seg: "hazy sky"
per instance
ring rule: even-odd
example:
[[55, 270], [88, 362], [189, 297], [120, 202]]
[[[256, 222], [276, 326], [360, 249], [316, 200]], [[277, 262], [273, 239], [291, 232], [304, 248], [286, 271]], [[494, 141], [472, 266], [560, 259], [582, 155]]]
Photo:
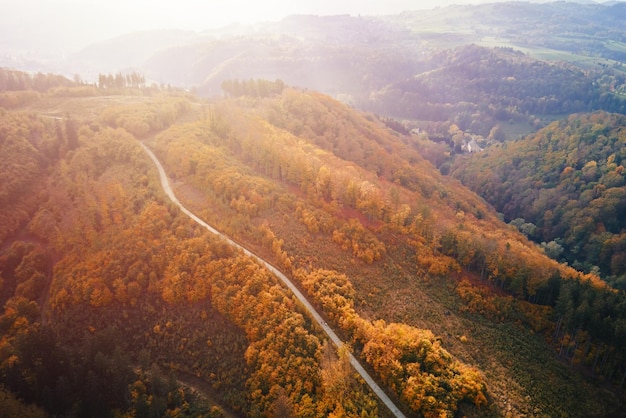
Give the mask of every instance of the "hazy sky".
[[311, 1], [285, 0], [72, 0], [0, 0], [0, 34], [4, 40], [0, 42], [1, 47], [17, 42], [57, 44], [61, 42], [66, 49], [72, 49], [97, 40], [107, 39], [121, 34], [139, 30], [166, 28], [188, 29], [197, 31], [227, 25], [231, 23], [249, 23], [261, 21], [274, 21], [291, 14], [312, 14], [323, 15], [336, 14], [369, 15], [398, 13], [405, 10], [426, 9], [449, 4], [476, 3], [482, 0], [317, 0]]
[[365, 15], [398, 13], [405, 10], [431, 8], [451, 3], [463, 3], [476, 2], [480, 0], [307, 0], [303, 1], [295, 0], [0, 0], [0, 4], [8, 5], [3, 12], [14, 13], [25, 16], [30, 14], [71, 20], [85, 18], [98, 27], [106, 21], [116, 27], [185, 27], [199, 29], [224, 25], [234, 22], [248, 23], [257, 21], [276, 20], [291, 14], [361, 14]]

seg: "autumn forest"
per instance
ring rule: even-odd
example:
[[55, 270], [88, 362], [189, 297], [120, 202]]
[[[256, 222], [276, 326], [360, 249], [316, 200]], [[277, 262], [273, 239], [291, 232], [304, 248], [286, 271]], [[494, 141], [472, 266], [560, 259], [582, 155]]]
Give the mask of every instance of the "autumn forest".
[[[45, 417], [382, 417], [621, 416], [626, 398], [626, 107], [623, 69], [547, 62], [507, 46], [448, 45], [444, 48], [424, 40], [426, 53], [401, 67], [394, 56], [377, 69], [352, 67], [351, 71], [368, 71], [369, 94], [354, 90], [350, 99], [275, 78], [231, 77], [219, 83], [220, 95], [207, 96], [208, 83], [189, 89], [156, 82], [139, 71], [101, 73], [90, 82], [54, 74], [0, 68], [0, 400], [2, 416]], [[160, 162], [176, 197], [188, 211], [224, 235], [214, 234], [193, 220], [165, 193], [157, 166], [146, 149]], [[323, 319], [320, 323], [261, 259], [286, 275]], [[401, 412], [392, 412], [355, 368], [353, 355]], [[344, 342], [337, 347], [324, 329], [328, 326]], [[418, 17], [408, 14], [394, 18], [410, 22]], [[348, 39], [349, 24], [337, 32]], [[607, 52], [598, 59], [622, 59]]]

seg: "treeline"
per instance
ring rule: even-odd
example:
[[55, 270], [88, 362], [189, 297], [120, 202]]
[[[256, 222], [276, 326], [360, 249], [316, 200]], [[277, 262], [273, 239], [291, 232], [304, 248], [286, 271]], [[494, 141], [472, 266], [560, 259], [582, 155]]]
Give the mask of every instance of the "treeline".
[[40, 73], [34, 74], [30, 74], [26, 72], [11, 70], [0, 68], [0, 108], [13, 109], [25, 105], [34, 101], [46, 94], [68, 94], [69, 90], [74, 95], [88, 95], [90, 92], [81, 91], [81, 85], [79, 81], [71, 81], [65, 77], [53, 74], [46, 74]]
[[[53, 97], [94, 97], [101, 94], [100, 89], [107, 89], [113, 94], [123, 94], [137, 95], [140, 88], [143, 94], [158, 94], [163, 88], [154, 84], [149, 87], [146, 86], [145, 78], [142, 74], [134, 72], [125, 75], [121, 73], [114, 74], [99, 74], [99, 79], [97, 83], [85, 83], [77, 74], [72, 81], [60, 75], [39, 73], [33, 74], [25, 72], [0, 68], [0, 107], [8, 109], [15, 109], [26, 105], [46, 96]], [[173, 93], [175, 89], [168, 89]]]
[[[60, 75], [39, 73], [31, 74], [27, 72], [2, 68], [0, 66], [0, 93], [22, 91], [34, 91], [40, 93], [45, 93], [50, 92], [55, 89], [60, 90], [69, 88], [73, 88], [86, 85], [77, 74], [72, 80]], [[146, 84], [145, 76], [141, 73], [135, 72], [124, 74], [120, 72], [114, 74], [104, 74], [100, 73], [98, 76], [97, 87], [104, 89], [145, 88]]]
[[262, 79], [251, 79], [247, 80], [229, 79], [222, 82], [221, 87], [224, 92], [231, 97], [247, 96], [254, 97], [268, 97], [280, 94], [286, 88], [285, 83], [281, 80], [270, 81]]
[[136, 72], [129, 73], [125, 75], [119, 72], [114, 75], [112, 74], [98, 74], [98, 87], [102, 89], [110, 89], [114, 88], [118, 89], [127, 88], [144, 88], [146, 85], [145, 77], [143, 74]]
[[71, 87], [76, 85], [76, 82], [59, 75], [53, 74], [45, 74], [41, 73], [31, 74], [21, 71], [0, 68], [0, 92], [15, 91], [21, 91], [32, 90], [43, 94], [53, 88], [60, 87]]

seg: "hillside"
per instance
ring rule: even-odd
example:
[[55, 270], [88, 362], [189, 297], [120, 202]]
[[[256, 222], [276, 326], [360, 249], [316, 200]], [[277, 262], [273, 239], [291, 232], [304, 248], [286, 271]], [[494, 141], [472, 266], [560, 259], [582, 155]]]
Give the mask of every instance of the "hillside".
[[[2, 99], [19, 97], [1, 111], [2, 179], [2, 237], [0, 261], [2, 299], [0, 371], [3, 386], [25, 403], [35, 403], [50, 413], [109, 411], [159, 414], [253, 416], [282, 412], [299, 416], [385, 416], [389, 414], [346, 365], [346, 356], [331, 349], [320, 330], [273, 275], [188, 220], [162, 193], [155, 167], [139, 145], [139, 139], [153, 149], [166, 168], [181, 201], [203, 219], [280, 268], [299, 285], [408, 415], [527, 416], [605, 416], [618, 413], [622, 400], [620, 381], [626, 371], [620, 330], [624, 322], [622, 293], [609, 292], [595, 276], [582, 274], [550, 259], [515, 229], [505, 225], [482, 199], [438, 171], [375, 116], [357, 112], [322, 94], [277, 85], [266, 95], [267, 82], [256, 81], [234, 97], [207, 103], [190, 94], [154, 89], [67, 87], [46, 92], [3, 92]], [[189, 375], [204, 383], [200, 393], [189, 385]], [[583, 299], [590, 309], [574, 311]], [[585, 378], [572, 364], [588, 371]]]
[[[626, 103], [607, 91], [605, 83], [595, 81], [605, 74], [588, 72], [569, 64], [540, 61], [511, 48], [488, 48], [471, 45], [440, 52], [425, 62], [430, 70], [391, 84], [376, 92], [364, 107], [380, 113], [406, 119], [454, 123], [463, 131], [488, 137], [492, 129], [500, 124], [519, 122], [537, 125], [545, 117], [599, 109], [622, 113], [626, 112]], [[614, 76], [615, 85], [622, 85], [625, 80], [623, 76]]]
[[361, 100], [367, 96], [367, 92], [381, 88], [399, 76], [408, 77], [415, 72], [416, 60], [401, 49], [400, 45], [390, 48], [390, 43], [402, 42], [402, 34], [392, 27], [368, 18], [357, 18], [346, 16], [329, 17], [293, 16], [271, 26], [255, 29], [252, 33], [227, 35], [208, 41], [200, 39], [183, 46], [162, 49], [143, 62], [140, 68], [151, 78], [161, 83], [169, 83], [187, 88], [195, 88], [199, 94], [209, 97], [219, 96], [221, 92], [220, 84], [225, 80], [236, 78], [240, 79], [259, 78], [272, 80], [280, 79], [290, 85], [295, 85], [344, 97], [348, 100]]
[[452, 175], [482, 196], [510, 221], [514, 221], [525, 230], [528, 236], [545, 247], [547, 253], [582, 270], [597, 272], [619, 288], [623, 288], [626, 277], [624, 253], [626, 241], [626, 181], [623, 164], [626, 154], [626, 137], [623, 130], [626, 119], [620, 115], [598, 112], [592, 114], [572, 115], [566, 120], [554, 123], [527, 138], [498, 147], [493, 147], [479, 155], [457, 161]]

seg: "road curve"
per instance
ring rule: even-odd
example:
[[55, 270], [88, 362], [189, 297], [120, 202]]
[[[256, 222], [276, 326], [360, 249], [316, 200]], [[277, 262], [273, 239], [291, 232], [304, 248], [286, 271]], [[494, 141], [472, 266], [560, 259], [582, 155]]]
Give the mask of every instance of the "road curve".
[[[338, 336], [329, 325], [325, 322], [321, 316], [302, 293], [286, 275], [268, 262], [232, 240], [205, 222], [184, 206], [176, 197], [169, 183], [168, 177], [163, 167], [158, 159], [155, 155], [143, 142], [139, 143], [157, 166], [159, 173], [162, 187], [170, 200], [178, 206], [181, 210], [185, 214], [212, 233], [219, 236], [231, 245], [239, 249], [247, 255], [255, 259], [269, 270], [285, 284], [293, 293], [313, 318], [320, 326], [336, 346], [340, 347], [343, 343]], [[375, 394], [396, 417], [401, 418], [405, 418], [405, 416], [351, 353], [349, 353], [350, 363], [361, 376]]]

